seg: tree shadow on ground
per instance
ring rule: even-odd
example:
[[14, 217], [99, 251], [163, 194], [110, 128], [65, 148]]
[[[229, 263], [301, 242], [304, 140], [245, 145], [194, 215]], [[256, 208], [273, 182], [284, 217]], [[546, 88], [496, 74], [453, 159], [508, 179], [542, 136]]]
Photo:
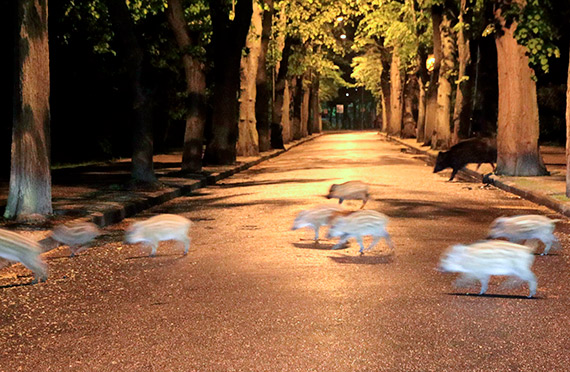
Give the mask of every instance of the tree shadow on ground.
[[328, 257], [336, 263], [343, 264], [358, 264], [369, 265], [388, 264], [394, 262], [395, 258], [394, 254], [389, 253], [382, 255], [369, 255], [343, 256], [330, 256]]
[[540, 297], [534, 296], [530, 298], [526, 296], [522, 295], [517, 295], [495, 294], [488, 294], [486, 293], [481, 295], [477, 293], [465, 293], [449, 292], [445, 294], [452, 296], [465, 297], [471, 297], [492, 298], [515, 299], [536, 300], [540, 300], [544, 298]]
[[[500, 215], [494, 216], [485, 210], [476, 207], [458, 206], [458, 204], [466, 204], [461, 200], [452, 200], [445, 202], [438, 202], [421, 200], [383, 199], [378, 199], [378, 201], [388, 205], [389, 207], [381, 211], [388, 216], [394, 218], [425, 219], [435, 219], [445, 217], [460, 217], [465, 218], [474, 222], [487, 223]], [[527, 210], [523, 214], [529, 212]]]
[[[287, 207], [291, 205], [291, 200], [278, 199], [264, 200], [257, 200], [249, 202], [222, 203], [214, 204], [211, 199], [199, 200], [185, 202], [181, 202], [176, 205], [169, 205], [164, 208], [161, 213], [183, 214], [188, 212], [192, 205], [197, 205], [201, 211], [220, 209], [227, 209], [259, 205], [263, 205], [277, 207]], [[152, 216], [153, 215], [157, 214], [158, 210], [153, 210]]]
[[281, 180], [275, 180], [255, 181], [251, 181], [224, 183], [218, 183], [210, 187], [214, 188], [216, 187], [223, 188], [251, 187], [253, 186], [276, 185], [280, 184], [293, 183], [318, 183], [327, 181], [330, 179], [285, 179]]
[[163, 260], [159, 261], [162, 263], [167, 262], [173, 262], [187, 257], [189, 255], [184, 255], [181, 253], [158, 253], [154, 256], [151, 256], [147, 253], [146, 255], [144, 252], [140, 254], [142, 255], [136, 256], [132, 256], [124, 258], [127, 260], [134, 260], [145, 259], [154, 260], [162, 258], [168, 258], [168, 260]]
[[[303, 161], [281, 161], [281, 164], [275, 166], [263, 165], [256, 169], [251, 169], [247, 171], [252, 174], [268, 174], [285, 173], [295, 171], [333, 169], [348, 168], [352, 169], [359, 168], [364, 168], [380, 166], [392, 166], [413, 165], [417, 164], [417, 160], [408, 158], [409, 157], [384, 155], [375, 159], [354, 159], [353, 150], [347, 152], [345, 157], [337, 153], [333, 159], [325, 159], [321, 155], [313, 158], [305, 156]], [[318, 163], [318, 165], [313, 164]]]
[[[321, 243], [323, 242], [315, 243], [312, 239], [311, 242], [303, 243], [291, 243], [297, 248], [304, 249], [325, 250], [331, 250], [332, 248], [335, 244], [333, 243]], [[339, 250], [346, 249], [349, 247], [345, 246], [347, 247], [339, 248]]]
[[[31, 281], [24, 283], [20, 283], [10, 284], [0, 285], [0, 289], [4, 289], [21, 287], [30, 286], [37, 284], [32, 279]], [[18, 276], [19, 279], [22, 276]]]

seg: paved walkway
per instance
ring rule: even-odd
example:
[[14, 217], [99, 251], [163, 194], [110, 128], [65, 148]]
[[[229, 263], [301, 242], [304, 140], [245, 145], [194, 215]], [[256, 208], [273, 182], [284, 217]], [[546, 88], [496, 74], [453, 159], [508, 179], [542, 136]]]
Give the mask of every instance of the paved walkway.
[[[555, 227], [562, 249], [545, 256], [536, 255], [533, 270], [538, 280], [537, 298], [527, 299], [528, 285], [510, 287], [501, 277], [492, 277], [486, 296], [467, 295], [480, 292], [478, 283], [455, 289], [453, 276], [436, 271], [442, 252], [456, 243], [470, 243], [486, 237], [490, 223], [499, 216], [527, 213], [558, 217], [558, 213], [477, 181], [446, 182], [450, 174], [434, 174], [421, 155], [400, 151], [405, 147], [390, 143], [373, 131], [326, 134], [212, 185], [156, 206], [105, 228], [102, 236], [76, 258], [70, 258], [66, 245], [45, 254], [50, 276], [46, 282], [31, 286], [31, 272], [17, 264], [0, 272], [0, 372], [29, 371], [74, 371], [185, 372], [189, 371], [316, 372], [393, 371], [397, 372], [458, 371], [564, 371], [569, 364], [570, 288], [567, 284], [570, 267], [570, 221], [565, 218]], [[371, 197], [364, 209], [379, 211], [389, 217], [387, 230], [396, 249], [392, 252], [384, 241], [360, 256], [358, 243], [351, 238], [346, 249], [332, 250], [338, 239], [328, 239], [323, 227], [319, 244], [315, 244], [311, 229], [290, 230], [298, 212], [320, 204], [338, 205], [337, 201], [324, 198], [331, 184], [357, 179], [369, 183]], [[124, 233], [132, 224], [159, 213], [174, 213], [192, 220], [190, 252], [184, 257], [179, 243], [164, 242], [153, 259], [143, 244], [124, 244]], [[345, 201], [341, 206], [350, 211], [362, 207], [359, 201]]]
[[[159, 180], [165, 187], [157, 191], [131, 190], [122, 187], [130, 180], [130, 159], [70, 168], [57, 169], [52, 172], [52, 190], [54, 214], [46, 223], [39, 225], [21, 224], [0, 219], [0, 228], [23, 229], [25, 234], [32, 235], [36, 238], [46, 234], [55, 225], [78, 219], [92, 221], [102, 227], [116, 223], [127, 217], [149, 208], [223, 179], [282, 153], [294, 147], [322, 135], [317, 134], [286, 145], [286, 150], [273, 150], [254, 157], [238, 157], [236, 164], [229, 166], [205, 167], [202, 174], [191, 177], [182, 177], [179, 172], [181, 153], [155, 155], [155, 171]], [[565, 181], [566, 173], [564, 147], [541, 147], [544, 160], [551, 175], [543, 177], [513, 177], [493, 176], [489, 177], [492, 184], [499, 188], [513, 193], [533, 202], [546, 206], [566, 216], [570, 216], [570, 200], [565, 195]], [[378, 134], [396, 143], [406, 146], [409, 150], [425, 155], [428, 163], [434, 163], [437, 152], [417, 143], [415, 139], [400, 139]], [[477, 172], [474, 165], [470, 165], [460, 172], [482, 180], [484, 175], [491, 172], [491, 166], [484, 164]], [[3, 213], [8, 193], [8, 181], [0, 178], [0, 217]]]
[[156, 155], [154, 159], [155, 174], [164, 187], [156, 191], [135, 190], [124, 188], [130, 179], [130, 159], [126, 159], [83, 166], [56, 169], [52, 171], [52, 185], [53, 215], [46, 223], [33, 225], [17, 223], [2, 219], [8, 194], [8, 180], [0, 178], [0, 227], [34, 229], [39, 230], [76, 219], [92, 221], [102, 227], [118, 222], [127, 217], [202, 187], [213, 184], [220, 180], [251, 167], [261, 162], [274, 157], [298, 145], [314, 139], [321, 134], [317, 134], [287, 144], [285, 150], [272, 150], [257, 156], [237, 158], [236, 164], [228, 166], [205, 166], [201, 174], [183, 176], [180, 174], [181, 152]]

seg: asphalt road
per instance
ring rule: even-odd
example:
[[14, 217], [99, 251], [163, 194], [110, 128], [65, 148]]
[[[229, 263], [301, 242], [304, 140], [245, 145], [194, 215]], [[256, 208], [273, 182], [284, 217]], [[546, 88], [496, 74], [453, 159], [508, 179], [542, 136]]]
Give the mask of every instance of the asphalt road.
[[[14, 285], [0, 287], [0, 371], [472, 371], [564, 371], [570, 364], [569, 221], [558, 222], [556, 232], [564, 248], [545, 257], [537, 255], [533, 269], [538, 278], [537, 297], [527, 300], [527, 285], [513, 288], [501, 286], [502, 278], [492, 278], [487, 295], [477, 297], [478, 284], [459, 289], [452, 284], [456, 276], [435, 271], [441, 253], [451, 244], [472, 242], [484, 237], [491, 220], [502, 215], [536, 213], [562, 219], [551, 211], [499, 190], [468, 181], [447, 182], [450, 170], [437, 175], [419, 156], [401, 151], [402, 147], [381, 140], [374, 132], [328, 134], [192, 195], [173, 200], [106, 229], [107, 234], [91, 249], [70, 260], [66, 246], [47, 254], [50, 280], [38, 285], [17, 285], [29, 281], [30, 277], [14, 277]], [[312, 243], [312, 230], [289, 230], [297, 212], [318, 204], [336, 203], [324, 198], [331, 184], [356, 179], [370, 183], [372, 198], [365, 208], [381, 211], [391, 218], [387, 228], [397, 249], [392, 256], [384, 241], [361, 257], [353, 240], [347, 249], [329, 250], [336, 241], [323, 239], [319, 246]], [[177, 213], [193, 220], [191, 252], [183, 258], [181, 246], [171, 242], [161, 244], [156, 258], [148, 258], [149, 248], [122, 243], [123, 231], [130, 223], [160, 213]], [[347, 208], [359, 209], [361, 202], [345, 202]]]

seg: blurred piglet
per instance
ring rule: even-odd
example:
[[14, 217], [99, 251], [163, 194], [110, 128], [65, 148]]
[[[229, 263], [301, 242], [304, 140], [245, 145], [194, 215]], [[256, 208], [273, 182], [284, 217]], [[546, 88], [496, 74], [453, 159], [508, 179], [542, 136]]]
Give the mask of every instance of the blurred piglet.
[[481, 289], [479, 294], [483, 294], [487, 291], [489, 279], [491, 275], [500, 275], [513, 276], [528, 282], [529, 288], [529, 297], [535, 296], [537, 287], [537, 280], [531, 269], [534, 259], [533, 250], [525, 246], [501, 240], [485, 240], [468, 245], [458, 244], [451, 247], [442, 255], [438, 270], [444, 272], [457, 272], [479, 280], [481, 284]]
[[555, 223], [562, 220], [553, 220], [545, 216], [539, 215], [520, 215], [511, 217], [500, 217], [494, 220], [491, 225], [488, 237], [490, 239], [504, 238], [516, 243], [522, 243], [526, 240], [537, 239], [544, 243], [545, 247], [542, 255], [546, 255], [553, 246], [560, 249], [560, 244], [554, 235]]
[[363, 202], [361, 210], [367, 202], [369, 198], [369, 187], [366, 183], [359, 181], [350, 181], [340, 184], [335, 184], [331, 185], [327, 198], [328, 199], [334, 198], [339, 199], [339, 205], [345, 200], [362, 200]]
[[497, 160], [497, 154], [496, 139], [490, 138], [472, 138], [460, 142], [451, 147], [449, 151], [443, 151], [438, 153], [433, 173], [436, 173], [447, 168], [452, 168], [453, 170], [449, 181], [453, 180], [458, 171], [470, 163], [477, 163], [479, 167], [483, 163], [489, 163], [493, 168], [493, 172], [495, 169], [494, 164]]
[[32, 271], [34, 275], [34, 279], [32, 283], [37, 283], [38, 281], [43, 281], [47, 280], [47, 267], [40, 255], [42, 250], [38, 243], [17, 233], [3, 229], [0, 229], [0, 257], [10, 261], [14, 261], [19, 262]]
[[94, 223], [88, 222], [76, 222], [63, 225], [59, 225], [54, 228], [50, 235], [50, 238], [61, 244], [68, 245], [71, 252], [69, 257], [73, 257], [77, 254], [87, 249], [90, 242], [101, 234], [101, 230]]
[[378, 243], [381, 238], [385, 239], [392, 252], [394, 247], [386, 228], [388, 221], [388, 217], [381, 213], [373, 210], [359, 210], [348, 215], [335, 218], [328, 232], [328, 238], [340, 237], [340, 241], [331, 249], [338, 249], [344, 245], [350, 238], [355, 238], [361, 247], [358, 253], [362, 254], [365, 249], [362, 238], [365, 236], [371, 236], [375, 238], [366, 250], [370, 250]]
[[314, 241], [318, 244], [319, 236], [319, 231], [320, 227], [329, 225], [334, 218], [338, 216], [346, 215], [352, 212], [345, 210], [341, 207], [334, 205], [320, 205], [313, 208], [299, 212], [295, 219], [291, 230], [295, 230], [306, 227], [314, 228], [315, 236]]
[[161, 214], [142, 221], [133, 223], [126, 231], [126, 241], [132, 244], [142, 242], [150, 244], [152, 250], [150, 254], [151, 257], [155, 255], [160, 241], [175, 240], [182, 242], [184, 246], [184, 255], [188, 254], [191, 240], [189, 236], [189, 232], [191, 225], [191, 221], [182, 216], [171, 214]]

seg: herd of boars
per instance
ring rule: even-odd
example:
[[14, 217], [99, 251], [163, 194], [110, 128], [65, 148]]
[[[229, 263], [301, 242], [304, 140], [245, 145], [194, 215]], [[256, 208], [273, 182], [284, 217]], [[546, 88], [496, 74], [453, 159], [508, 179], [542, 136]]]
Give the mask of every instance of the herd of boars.
[[[36, 242], [20, 234], [4, 229], [0, 229], [0, 257], [12, 261], [20, 262], [34, 273], [34, 283], [47, 280], [47, 267], [40, 254], [45, 250], [53, 248], [61, 244], [68, 245], [71, 257], [88, 248], [90, 243], [103, 233], [98, 226], [90, 222], [72, 222], [70, 223], [56, 226], [46, 239]], [[142, 221], [136, 222], [129, 226], [125, 234], [125, 241], [132, 244], [143, 242], [151, 247], [150, 256], [155, 256], [160, 241], [175, 240], [181, 242], [184, 247], [184, 256], [188, 253], [190, 246], [190, 233], [191, 221], [183, 216], [171, 214], [161, 214]]]
[[[540, 215], [521, 215], [517, 216], [496, 218], [491, 225], [486, 239], [469, 245], [459, 244], [449, 247], [442, 255], [438, 269], [443, 272], [461, 273], [460, 280], [467, 278], [479, 280], [481, 284], [480, 295], [486, 292], [490, 275], [502, 275], [516, 277], [528, 283], [530, 298], [536, 294], [537, 280], [531, 269], [534, 259], [534, 249], [522, 244], [527, 241], [538, 240], [544, 244], [543, 255], [547, 255], [551, 248], [559, 248], [560, 244], [554, 235], [556, 221]], [[313, 208], [299, 212], [293, 222], [292, 230], [309, 227], [315, 231], [314, 242], [318, 244], [320, 227], [329, 226], [327, 238], [340, 238], [331, 249], [338, 249], [347, 245], [349, 239], [354, 238], [360, 246], [359, 254], [372, 249], [383, 239], [393, 253], [394, 245], [386, 229], [389, 218], [378, 211], [363, 209], [370, 197], [369, 185], [360, 181], [349, 181], [344, 183], [331, 185], [327, 197], [337, 199], [339, 204], [319, 205]], [[47, 239], [37, 242], [12, 231], [0, 229], [0, 257], [12, 261], [20, 262], [34, 273], [34, 282], [47, 280], [47, 266], [41, 257], [44, 247], [63, 244], [69, 246], [72, 257], [87, 248], [102, 232], [96, 225], [90, 222], [77, 222], [55, 227]], [[183, 244], [185, 256], [189, 250], [191, 221], [184, 217], [172, 214], [161, 214], [133, 224], [126, 230], [125, 241], [132, 244], [142, 242], [151, 246], [150, 256], [155, 256], [160, 241], [174, 240]], [[434, 170], [438, 172], [449, 167], [453, 169], [450, 181], [467, 163], [496, 163], [496, 142], [481, 137], [461, 142], [447, 151], [439, 153]], [[340, 207], [344, 200], [359, 200], [363, 203], [359, 210], [353, 211]], [[367, 235], [373, 239], [366, 249], [363, 240]]]

